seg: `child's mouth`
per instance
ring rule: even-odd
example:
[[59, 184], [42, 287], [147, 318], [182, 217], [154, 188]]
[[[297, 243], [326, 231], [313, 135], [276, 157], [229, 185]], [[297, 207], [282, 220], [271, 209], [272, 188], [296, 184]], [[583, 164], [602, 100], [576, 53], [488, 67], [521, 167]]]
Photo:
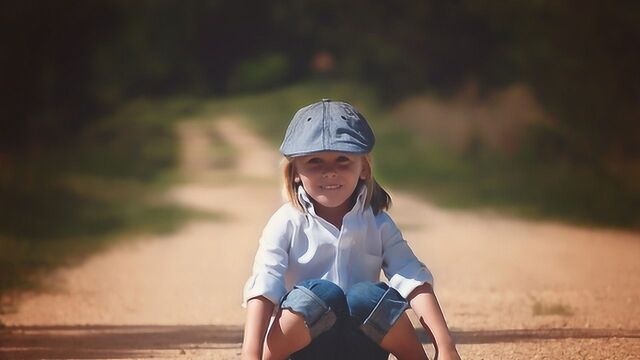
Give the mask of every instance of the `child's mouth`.
[[324, 185], [326, 186], [322, 186], [320, 187], [324, 190], [335, 190], [340, 188], [342, 186], [340, 185]]

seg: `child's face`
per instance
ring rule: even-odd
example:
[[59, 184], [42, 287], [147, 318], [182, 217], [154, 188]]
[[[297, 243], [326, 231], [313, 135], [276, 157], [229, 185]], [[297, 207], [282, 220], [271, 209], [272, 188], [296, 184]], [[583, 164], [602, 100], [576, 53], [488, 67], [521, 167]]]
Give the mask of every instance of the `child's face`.
[[369, 172], [368, 166], [362, 155], [356, 155], [348, 153], [325, 151], [327, 152], [320, 152], [305, 156], [294, 158], [294, 168], [295, 172], [294, 181], [302, 183], [307, 194], [313, 198], [317, 204], [330, 208], [334, 208], [344, 204], [350, 197], [356, 188], [359, 179], [367, 179]]

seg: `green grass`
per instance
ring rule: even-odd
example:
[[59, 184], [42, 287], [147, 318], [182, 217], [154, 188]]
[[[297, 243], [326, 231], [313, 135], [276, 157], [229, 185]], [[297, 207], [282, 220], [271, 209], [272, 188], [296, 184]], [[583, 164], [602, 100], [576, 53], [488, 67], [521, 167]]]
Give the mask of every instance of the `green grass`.
[[0, 227], [3, 231], [0, 241], [0, 293], [7, 289], [32, 288], [37, 282], [38, 275], [60, 265], [70, 264], [117, 241], [139, 233], [165, 234], [176, 230], [184, 221], [195, 217], [208, 218], [218, 218], [215, 214], [201, 213], [175, 206], [158, 198], [156, 192], [139, 183], [130, 182], [125, 184], [113, 180], [82, 178], [74, 179], [73, 183], [23, 192], [3, 193], [3, 205], [0, 209]]
[[334, 82], [319, 81], [298, 84], [270, 92], [223, 98], [208, 102], [205, 108], [207, 113], [215, 114], [226, 113], [238, 113], [246, 116], [251, 119], [250, 124], [258, 130], [275, 144], [279, 142], [292, 116], [302, 105], [317, 101], [322, 98], [344, 99], [350, 101], [365, 113], [375, 112], [376, 103], [373, 89], [353, 83], [345, 82]]
[[373, 89], [357, 83], [343, 82], [308, 82], [264, 93], [215, 100], [208, 103], [205, 110], [212, 113], [244, 113], [252, 126], [278, 146], [291, 117], [299, 107], [326, 98], [341, 99], [352, 103], [368, 118], [378, 138], [374, 152], [375, 172], [381, 183], [411, 190], [428, 198], [443, 206], [461, 208], [485, 208], [535, 219], [557, 219], [577, 224], [629, 228], [640, 227], [640, 193], [629, 186], [630, 181], [609, 174], [596, 164], [583, 164], [562, 159], [538, 160], [528, 152], [546, 150], [525, 148], [522, 153], [508, 158], [481, 148], [474, 154], [458, 155], [432, 144], [426, 144], [420, 136], [401, 126], [391, 118], [389, 110], [378, 105], [378, 95]]
[[102, 119], [86, 130], [76, 152], [72, 153], [68, 149], [64, 149], [66, 154], [72, 154], [72, 158], [67, 161], [68, 165], [67, 172], [79, 171], [103, 177], [134, 178], [149, 184], [162, 184], [164, 180], [171, 182], [171, 174], [177, 162], [177, 138], [173, 128], [176, 121], [200, 114], [204, 103], [202, 99], [177, 97], [165, 99], [139, 99], [128, 103], [112, 114]]
[[443, 206], [459, 208], [488, 208], [534, 219], [558, 219], [577, 224], [629, 228], [640, 227], [640, 194], [625, 185], [625, 181], [596, 168], [560, 161], [533, 162], [517, 158], [510, 159], [489, 153], [475, 159], [466, 159], [419, 142], [414, 136], [401, 129], [382, 128], [383, 137], [376, 151], [376, 158], [380, 177], [386, 182], [422, 193]]
[[112, 114], [101, 119], [86, 129], [78, 143], [49, 151], [37, 157], [15, 159], [10, 168], [0, 174], [0, 302], [3, 294], [8, 294], [14, 290], [38, 287], [40, 275], [56, 267], [73, 263], [122, 239], [131, 239], [133, 234], [146, 233], [164, 234], [178, 229], [186, 220], [201, 217], [217, 220], [221, 215], [194, 211], [171, 204], [162, 197], [163, 191], [176, 180], [177, 140], [173, 127], [177, 120], [200, 113], [203, 101], [185, 98], [159, 100], [139, 100], [131, 102]]
[[[598, 169], [561, 160], [535, 161], [527, 156], [508, 158], [482, 151], [472, 156], [460, 156], [424, 142], [418, 135], [398, 125], [389, 115], [389, 110], [378, 105], [378, 94], [371, 88], [356, 83], [315, 81], [257, 94], [215, 99], [201, 99], [184, 97], [134, 100], [85, 130], [79, 143], [49, 151], [37, 158], [14, 159], [12, 167], [0, 173], [0, 297], [9, 290], [37, 286], [38, 275], [55, 267], [71, 263], [101, 249], [131, 233], [163, 233], [175, 230], [187, 219], [197, 216], [220, 217], [220, 215], [195, 213], [163, 201], [159, 194], [179, 178], [175, 171], [178, 145], [173, 126], [178, 119], [213, 119], [220, 114], [239, 114], [277, 147], [294, 112], [300, 107], [326, 97], [350, 101], [366, 115], [378, 136], [374, 157], [376, 178], [383, 184], [411, 190], [443, 206], [463, 208], [490, 208], [531, 218], [551, 218], [577, 223], [603, 226], [640, 227], [640, 194], [624, 185], [629, 183]], [[219, 166], [227, 166], [233, 151], [222, 141], [216, 141]]]

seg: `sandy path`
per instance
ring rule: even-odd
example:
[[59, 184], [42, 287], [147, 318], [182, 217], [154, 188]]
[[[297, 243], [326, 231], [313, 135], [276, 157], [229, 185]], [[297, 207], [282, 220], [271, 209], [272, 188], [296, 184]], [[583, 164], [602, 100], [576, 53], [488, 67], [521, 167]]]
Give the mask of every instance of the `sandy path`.
[[[7, 328], [0, 333], [0, 358], [129, 358], [136, 357], [237, 359], [244, 312], [240, 307], [242, 285], [249, 274], [259, 232], [271, 213], [280, 205], [277, 152], [233, 118], [225, 118], [212, 122], [184, 122], [177, 128], [182, 140], [182, 171], [188, 181], [172, 189], [169, 195], [177, 202], [194, 208], [225, 213], [225, 220], [191, 222], [175, 234], [161, 237], [149, 236], [91, 257], [78, 267], [60, 270], [50, 276], [57, 290], [25, 297], [16, 313], [0, 315]], [[640, 233], [581, 228], [550, 222], [530, 222], [487, 213], [442, 210], [407, 193], [391, 191], [395, 201], [392, 214], [417, 253], [429, 266], [436, 276], [436, 290], [464, 358], [493, 359], [518, 358], [639, 359], [640, 350]], [[217, 141], [233, 149], [237, 161], [230, 165], [216, 160]]]

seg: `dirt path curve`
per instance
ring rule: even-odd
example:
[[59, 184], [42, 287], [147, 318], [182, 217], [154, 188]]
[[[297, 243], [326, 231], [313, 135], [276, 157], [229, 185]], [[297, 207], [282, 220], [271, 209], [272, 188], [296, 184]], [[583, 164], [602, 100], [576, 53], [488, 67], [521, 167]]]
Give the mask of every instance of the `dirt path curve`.
[[[271, 213], [280, 205], [277, 151], [242, 125], [241, 119], [229, 117], [210, 122], [200, 121], [182, 122], [177, 129], [182, 141], [181, 164], [186, 181], [172, 189], [168, 195], [183, 206], [225, 213], [224, 221], [193, 221], [172, 236], [151, 236], [121, 245], [88, 259], [78, 267], [60, 270], [50, 276], [57, 290], [24, 298], [16, 313], [0, 315], [0, 321], [8, 327], [0, 332], [0, 358], [131, 358], [136, 357], [237, 359], [244, 313], [240, 306], [242, 285], [249, 274], [260, 231]], [[556, 359], [640, 359], [640, 234], [636, 233], [574, 227], [552, 222], [535, 223], [487, 213], [442, 210], [407, 193], [391, 191], [395, 201], [392, 213], [414, 250], [435, 273], [437, 293], [464, 357], [471, 359], [541, 358]], [[224, 161], [221, 152], [233, 154], [234, 162]]]

